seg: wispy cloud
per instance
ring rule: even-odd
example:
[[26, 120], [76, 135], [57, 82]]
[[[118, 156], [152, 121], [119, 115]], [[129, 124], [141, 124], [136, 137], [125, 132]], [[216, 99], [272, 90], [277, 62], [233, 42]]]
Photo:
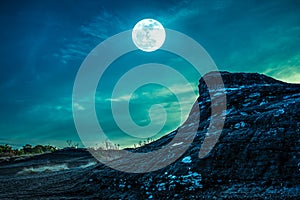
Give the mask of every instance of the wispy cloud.
[[76, 110], [85, 110], [84, 106], [78, 103], [74, 103], [74, 106]]
[[61, 56], [62, 62], [66, 64], [71, 60], [80, 60], [84, 59], [93, 48], [101, 42], [113, 35], [121, 31], [124, 31], [125, 26], [121, 19], [116, 15], [109, 12], [103, 9], [99, 12], [100, 14], [89, 22], [80, 26], [81, 27], [77, 30], [78, 34], [78, 37], [74, 39], [66, 40], [67, 45], [61, 49], [59, 54], [55, 54], [55, 56]]
[[109, 98], [105, 99], [106, 101], [119, 102], [124, 102], [125, 101], [126, 102], [130, 100], [132, 96], [131, 94], [129, 94], [125, 95], [119, 96], [115, 98]]

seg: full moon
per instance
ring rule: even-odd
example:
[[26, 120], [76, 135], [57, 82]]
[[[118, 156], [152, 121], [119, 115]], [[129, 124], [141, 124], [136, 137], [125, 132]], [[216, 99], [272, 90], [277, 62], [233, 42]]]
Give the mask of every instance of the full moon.
[[138, 48], [143, 51], [147, 52], [151, 52], [156, 50], [160, 48], [163, 44], [165, 40], [166, 35], [165, 30], [161, 23], [153, 19], [144, 19], [140, 21], [134, 26], [132, 33], [132, 39], [137, 48]]

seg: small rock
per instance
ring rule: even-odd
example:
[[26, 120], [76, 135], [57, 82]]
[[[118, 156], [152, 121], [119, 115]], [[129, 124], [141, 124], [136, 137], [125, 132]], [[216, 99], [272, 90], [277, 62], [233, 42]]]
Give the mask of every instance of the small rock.
[[239, 124], [241, 123], [238, 123], [234, 125], [234, 127], [235, 129], [239, 129], [241, 125]]
[[284, 109], [280, 109], [276, 111], [274, 115], [275, 116], [277, 117], [283, 114], [284, 114], [285, 110], [284, 112]]
[[241, 127], [244, 128], [245, 127], [245, 123], [243, 122], [244, 121], [240, 122]]
[[183, 157], [182, 162], [187, 164], [192, 162], [191, 157], [192, 156], [188, 156], [184, 158]]
[[265, 104], [267, 103], [263, 101], [258, 105], [261, 106]]

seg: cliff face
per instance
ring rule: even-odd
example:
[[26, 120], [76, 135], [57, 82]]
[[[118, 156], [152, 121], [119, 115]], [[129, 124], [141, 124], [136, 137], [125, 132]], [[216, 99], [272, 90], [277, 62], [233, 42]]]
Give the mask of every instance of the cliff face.
[[[200, 108], [200, 118], [198, 131], [194, 140], [184, 155], [174, 163], [160, 170], [144, 174], [129, 174], [113, 170], [100, 163], [92, 167], [68, 170], [40, 175], [15, 176], [8, 178], [0, 175], [0, 197], [6, 198], [13, 194], [17, 197], [32, 197], [37, 193], [40, 197], [67, 198], [77, 197], [111, 199], [116, 198], [139, 199], [152, 198], [157, 199], [161, 198], [190, 199], [216, 199], [220, 198], [239, 199], [252, 199], [256, 197], [262, 199], [275, 199], [300, 198], [299, 184], [300, 176], [300, 85], [284, 83], [260, 74], [221, 72], [225, 89], [219, 88], [215, 91], [211, 91], [211, 97], [204, 80], [212, 80], [216, 78], [216, 72], [211, 72], [199, 81], [199, 98], [195, 105]], [[225, 124], [218, 141], [210, 153], [203, 158], [199, 160], [199, 151], [206, 137], [211, 118], [211, 101], [218, 100], [220, 90], [226, 93], [226, 99]], [[137, 149], [129, 149], [135, 152], [147, 152], [156, 150], [167, 144], [175, 137], [175, 131], [154, 142]], [[169, 155], [184, 145], [186, 138], [190, 136], [186, 133], [179, 143], [174, 144]], [[192, 110], [189, 118], [183, 126], [189, 127], [192, 122], [191, 118], [199, 112]], [[164, 159], [166, 155], [159, 155], [155, 158], [159, 162]], [[28, 184], [35, 186], [28, 190]], [[18, 190], [14, 189], [13, 185], [18, 185]], [[143, 167], [143, 161], [139, 164]], [[115, 159], [116, 163], [121, 161]]]
[[[227, 99], [227, 107], [225, 125], [218, 142], [207, 158], [201, 160], [197, 160], [197, 167], [203, 168], [202, 175], [211, 183], [220, 180], [228, 183], [236, 181], [241, 183], [245, 182], [249, 183], [253, 182], [260, 181], [264, 184], [285, 186], [297, 184], [297, 180], [300, 180], [300, 170], [298, 165], [300, 158], [300, 85], [290, 84], [284, 83], [263, 75], [257, 74], [233, 73], [223, 72], [222, 77], [224, 82]], [[206, 127], [209, 120], [209, 112], [207, 112], [211, 105], [207, 101], [209, 97], [205, 82], [201, 78], [199, 86], [200, 96], [198, 100], [201, 105], [201, 120], [199, 130], [199, 136], [196, 140], [201, 141], [204, 137]], [[214, 73], [210, 73], [206, 75], [214, 79]]]

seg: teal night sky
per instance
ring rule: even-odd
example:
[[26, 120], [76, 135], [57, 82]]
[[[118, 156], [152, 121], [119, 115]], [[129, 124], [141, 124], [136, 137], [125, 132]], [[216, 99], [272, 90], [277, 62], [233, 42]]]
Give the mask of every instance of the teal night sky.
[[[72, 140], [80, 143], [73, 120], [72, 111], [72, 95], [73, 85], [78, 69], [85, 58], [93, 48], [106, 39], [120, 32], [131, 29], [140, 20], [146, 18], [153, 18], [161, 22], [165, 28], [177, 30], [193, 38], [203, 46], [214, 60], [219, 69], [234, 72], [257, 72], [265, 74], [286, 82], [300, 82], [300, 0], [275, 0], [253, 1], [249, 0], [241, 1], [225, 0], [205, 1], [200, 0], [190, 1], [167, 0], [137, 1], [121, 1], [97, 0], [93, 1], [73, 0], [43, 0], [14, 1], [3, 0], [0, 4], [0, 23], [1, 27], [0, 36], [1, 45], [0, 64], [0, 144], [8, 144], [19, 147], [27, 143], [34, 144], [49, 144], [62, 147], [67, 145], [66, 140]], [[199, 76], [186, 61], [172, 54], [159, 50], [150, 54], [145, 52], [137, 51], [125, 56], [121, 57], [111, 65], [99, 83], [96, 98], [96, 109], [100, 123], [113, 141], [122, 146], [129, 146], [139, 141], [120, 132], [113, 119], [110, 107], [111, 101], [121, 101], [130, 100], [131, 117], [140, 125], [147, 125], [149, 121], [148, 110], [152, 104], [160, 103], [167, 109], [167, 123], [161, 132], [153, 138], [158, 138], [164, 134], [177, 128], [180, 123], [180, 117], [179, 106], [174, 95], [166, 88], [153, 84], [147, 85], [138, 89], [133, 96], [120, 96], [116, 99], [111, 99], [111, 94], [115, 83], [122, 75], [135, 66], [146, 63], [155, 62], [171, 66], [185, 75], [193, 86], [196, 95]], [[165, 76], [161, 74], [162, 78], [169, 80], [173, 89], [181, 93], [186, 93], [185, 87], [176, 83], [172, 76]], [[97, 144], [101, 145], [101, 141], [94, 141], [91, 145]]]

